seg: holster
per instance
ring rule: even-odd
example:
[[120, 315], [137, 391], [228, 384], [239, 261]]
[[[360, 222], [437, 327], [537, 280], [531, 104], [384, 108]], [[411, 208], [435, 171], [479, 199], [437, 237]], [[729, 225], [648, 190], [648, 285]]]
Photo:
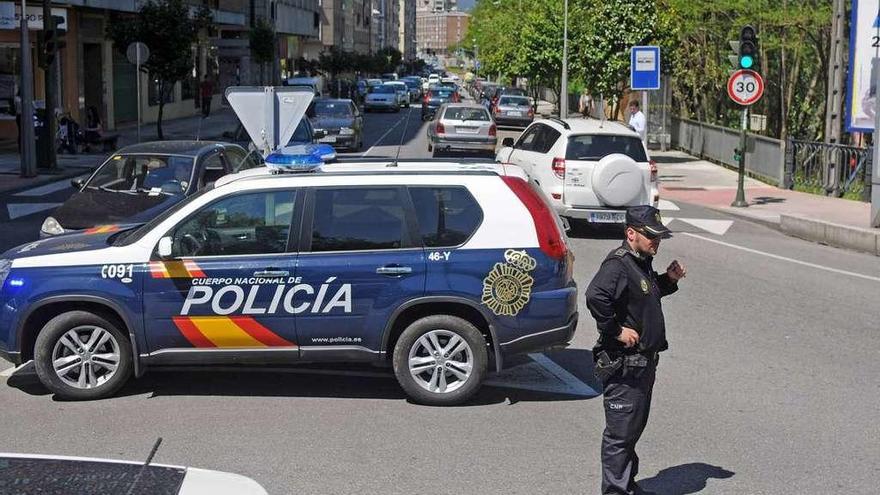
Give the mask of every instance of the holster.
[[605, 351], [601, 351], [595, 354], [594, 367], [594, 375], [602, 382], [604, 382], [619, 372], [624, 364], [624, 356], [618, 355], [613, 358]]

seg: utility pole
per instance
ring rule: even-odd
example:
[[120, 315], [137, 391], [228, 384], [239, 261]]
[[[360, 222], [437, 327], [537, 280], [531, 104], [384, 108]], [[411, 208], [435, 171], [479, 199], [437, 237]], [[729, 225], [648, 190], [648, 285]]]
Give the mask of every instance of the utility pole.
[[568, 0], [564, 0], [564, 35], [563, 46], [562, 69], [561, 81], [560, 102], [560, 118], [563, 119], [567, 118], [568, 100], [568, 56]]
[[46, 152], [47, 163], [42, 165], [50, 169], [57, 169], [57, 159], [55, 145], [56, 127], [55, 108], [57, 107], [58, 69], [57, 55], [55, 45], [58, 35], [58, 26], [51, 12], [51, 0], [43, 0], [43, 38], [45, 43], [52, 43], [52, 49], [48, 46], [41, 47], [47, 51], [47, 59], [45, 64], [42, 68], [45, 76], [45, 86], [44, 90], [45, 100], [45, 116], [44, 121], [49, 137], [49, 146]]
[[[841, 115], [844, 77], [844, 51], [846, 16], [845, 7], [845, 0], [833, 0], [831, 41], [828, 62], [828, 75], [827, 83], [828, 91], [826, 103], [825, 142], [829, 144], [839, 144], [842, 127]], [[825, 190], [836, 195], [840, 185], [839, 174], [836, 169], [841, 164], [836, 164], [831, 161], [832, 154], [826, 154], [824, 162], [823, 179]]]
[[21, 104], [20, 127], [21, 155], [21, 177], [32, 177], [36, 176], [34, 132], [33, 85], [33, 76], [28, 26], [26, 0], [22, 0], [21, 5], [20, 37], [21, 57], [21, 73], [20, 88]]

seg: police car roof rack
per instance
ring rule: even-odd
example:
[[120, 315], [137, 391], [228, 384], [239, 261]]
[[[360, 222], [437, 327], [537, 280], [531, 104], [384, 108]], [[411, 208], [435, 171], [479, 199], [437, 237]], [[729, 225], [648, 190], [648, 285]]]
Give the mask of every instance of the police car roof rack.
[[569, 130], [571, 129], [570, 124], [558, 117], [552, 116], [550, 116], [549, 119], [560, 124], [564, 129]]

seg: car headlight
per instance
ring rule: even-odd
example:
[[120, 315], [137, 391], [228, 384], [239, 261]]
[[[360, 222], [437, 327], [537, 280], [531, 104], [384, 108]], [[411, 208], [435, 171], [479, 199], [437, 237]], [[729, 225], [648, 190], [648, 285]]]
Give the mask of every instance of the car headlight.
[[0, 259], [0, 288], [1, 290], [10, 272], [12, 264], [11, 260], [4, 259]]
[[342, 135], [352, 135], [354, 134], [354, 130], [352, 128], [346, 127], [341, 127], [340, 130], [339, 134]]
[[51, 235], [57, 235], [65, 233], [64, 229], [57, 220], [50, 216], [44, 220], [44, 221], [41, 227], [41, 232]]

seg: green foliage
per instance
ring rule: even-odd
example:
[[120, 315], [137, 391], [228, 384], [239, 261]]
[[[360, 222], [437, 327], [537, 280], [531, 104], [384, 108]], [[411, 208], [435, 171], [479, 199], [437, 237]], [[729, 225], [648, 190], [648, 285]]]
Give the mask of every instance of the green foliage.
[[250, 49], [255, 61], [259, 64], [265, 64], [274, 62], [275, 56], [276, 34], [270, 25], [263, 19], [259, 19], [249, 32], [249, 37]]
[[113, 41], [116, 49], [124, 53], [131, 42], [139, 41], [147, 45], [150, 51], [149, 59], [143, 66], [144, 70], [149, 73], [151, 78], [158, 80], [159, 96], [159, 114], [157, 124], [158, 139], [163, 139], [162, 126], [162, 115], [165, 103], [175, 83], [186, 77], [192, 69], [192, 46], [197, 42], [200, 29], [211, 23], [210, 11], [200, 10], [195, 18], [190, 17], [189, 8], [180, 0], [152, 0], [142, 5], [136, 17], [128, 17], [116, 16], [108, 25], [106, 37]]

